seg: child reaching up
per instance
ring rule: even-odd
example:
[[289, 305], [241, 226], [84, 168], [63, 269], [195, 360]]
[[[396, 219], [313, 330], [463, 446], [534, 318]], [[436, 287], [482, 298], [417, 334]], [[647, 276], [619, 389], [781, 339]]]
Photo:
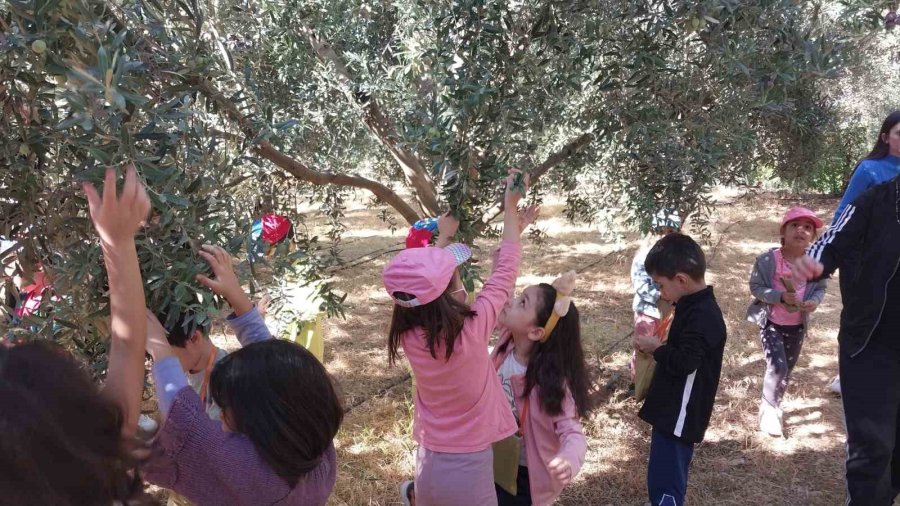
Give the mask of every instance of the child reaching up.
[[810, 282], [793, 274], [791, 265], [805, 254], [823, 223], [811, 210], [800, 207], [791, 208], [784, 216], [781, 225], [781, 247], [772, 249], [757, 258], [749, 282], [751, 292], [755, 299], [748, 308], [747, 319], [760, 327], [760, 335], [765, 355], [766, 367], [759, 413], [759, 427], [762, 432], [779, 437], [783, 435], [781, 402], [787, 388], [790, 375], [798, 359], [808, 327], [808, 315], [814, 311], [824, 298], [826, 287], [826, 280]]
[[509, 490], [511, 485], [498, 483], [496, 487], [499, 505], [548, 505], [554, 502], [562, 490], [579, 473], [588, 446], [579, 419], [588, 415], [589, 409], [587, 373], [580, 336], [579, 314], [570, 296], [575, 283], [575, 272], [569, 272], [549, 285], [544, 283], [527, 287], [519, 297], [507, 303], [499, 317], [499, 323], [505, 328], [491, 356], [501, 380], [506, 398], [519, 422], [520, 450], [518, 462], [513, 462], [515, 490]]
[[667, 343], [663, 344], [654, 336], [634, 335], [634, 347], [640, 351], [652, 354], [657, 364], [646, 399], [638, 415], [653, 427], [652, 431], [647, 480], [649, 497], [652, 506], [683, 506], [689, 470], [695, 444], [703, 440], [712, 412], [719, 381], [726, 338], [726, 326], [712, 289], [705, 281], [706, 261], [701, 247], [687, 235], [671, 234], [661, 239], [649, 252], [646, 262], [647, 271], [660, 288], [661, 298], [676, 305]]
[[466, 296], [457, 267], [470, 257], [471, 251], [462, 244], [450, 244], [446, 248], [432, 247], [407, 249], [395, 256], [384, 269], [382, 282], [395, 304], [388, 342], [388, 353], [391, 364], [397, 362], [400, 347], [409, 361], [416, 379], [416, 390], [413, 435], [418, 444], [415, 483], [416, 502], [420, 505], [490, 505], [498, 503], [493, 481], [491, 444], [516, 433], [516, 423], [502, 390], [490, 358], [485, 352], [498, 316], [515, 285], [521, 254], [517, 209], [521, 194], [511, 189], [514, 177], [512, 171], [506, 182], [504, 228], [494, 270], [471, 306], [465, 304]]
[[202, 255], [211, 265], [215, 278], [198, 276], [198, 280], [228, 301], [234, 312], [228, 319], [243, 348], [225, 357], [213, 368], [207, 393], [222, 412], [221, 422], [209, 418], [198, 394], [189, 385], [176, 355], [166, 338], [164, 329], [152, 315], [148, 315], [147, 347], [154, 360], [153, 372], [159, 405], [165, 419], [153, 443], [151, 456], [143, 468], [147, 481], [173, 490], [196, 504], [268, 504], [325, 505], [336, 480], [335, 450], [332, 441], [342, 421], [343, 410], [331, 379], [319, 361], [304, 348], [288, 342], [273, 339], [254, 306], [241, 288], [233, 271], [230, 256], [222, 248], [205, 246]]

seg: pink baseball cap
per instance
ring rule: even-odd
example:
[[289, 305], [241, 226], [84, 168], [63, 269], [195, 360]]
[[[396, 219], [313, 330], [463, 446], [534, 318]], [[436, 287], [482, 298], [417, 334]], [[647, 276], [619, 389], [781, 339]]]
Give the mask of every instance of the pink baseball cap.
[[[471, 257], [471, 249], [462, 243], [455, 243], [444, 248], [430, 247], [406, 249], [392, 258], [383, 271], [383, 283], [388, 293], [397, 305], [409, 308], [427, 304], [437, 299], [445, 292], [451, 281], [456, 268]], [[403, 300], [394, 296], [398, 292], [404, 293], [414, 296], [409, 300]]]
[[817, 217], [813, 211], [803, 207], [795, 207], [788, 210], [784, 216], [781, 225], [781, 231], [790, 222], [802, 219], [807, 219], [813, 222], [816, 229], [823, 227], [824, 223], [821, 219]]

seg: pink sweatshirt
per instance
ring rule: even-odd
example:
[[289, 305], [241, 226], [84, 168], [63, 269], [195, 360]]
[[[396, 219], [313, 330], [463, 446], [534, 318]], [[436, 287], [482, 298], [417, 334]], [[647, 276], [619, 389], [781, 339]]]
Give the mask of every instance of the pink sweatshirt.
[[[524, 424], [524, 442], [527, 461], [532, 502], [536, 506], [550, 505], [555, 501], [564, 487], [551, 476], [548, 465], [557, 455], [570, 463], [573, 478], [577, 475], [583, 464], [587, 448], [587, 444], [579, 418], [574, 400], [568, 387], [562, 403], [562, 412], [556, 416], [548, 415], [540, 406], [539, 387], [534, 387], [529, 395], [529, 407]], [[499, 351], [504, 342], [510, 341], [511, 337], [508, 332], [503, 332], [491, 356], [494, 364], [494, 369], [498, 368], [515, 347], [510, 343], [503, 352]], [[512, 384], [519, 414], [524, 410], [522, 395], [525, 389], [525, 375], [512, 377]], [[502, 402], [509, 405], [504, 398]]]
[[445, 359], [445, 349], [442, 344], [436, 347], [437, 359], [432, 358], [427, 346], [423, 328], [408, 330], [401, 338], [401, 345], [415, 375], [416, 392], [413, 436], [420, 445], [431, 451], [447, 453], [471, 453], [485, 450], [493, 443], [516, 433], [517, 426], [490, 358], [485, 352], [499, 314], [515, 286], [521, 254], [520, 243], [502, 241], [493, 270], [471, 308], [478, 314], [466, 320], [462, 332], [455, 342], [453, 353], [449, 361]]

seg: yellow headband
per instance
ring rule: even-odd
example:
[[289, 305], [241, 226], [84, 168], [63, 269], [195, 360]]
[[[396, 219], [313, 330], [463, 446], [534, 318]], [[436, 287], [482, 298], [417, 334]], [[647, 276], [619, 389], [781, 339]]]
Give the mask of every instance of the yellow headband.
[[545, 343], [557, 325], [560, 318], [566, 316], [571, 306], [572, 301], [571, 294], [574, 289], [576, 279], [576, 275], [575, 271], [569, 271], [556, 279], [552, 284], [556, 291], [556, 296], [551, 314], [544, 327], [544, 335], [540, 342]]

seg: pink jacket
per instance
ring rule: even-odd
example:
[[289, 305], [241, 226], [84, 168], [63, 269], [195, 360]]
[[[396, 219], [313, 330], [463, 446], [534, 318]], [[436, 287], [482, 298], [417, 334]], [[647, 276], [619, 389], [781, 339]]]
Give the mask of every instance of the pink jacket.
[[489, 356], [485, 352], [499, 314], [515, 286], [521, 254], [521, 244], [502, 241], [492, 273], [471, 307], [478, 315], [467, 319], [460, 335], [456, 340], [452, 357], [446, 361], [444, 346], [436, 346], [436, 358], [431, 357], [422, 328], [411, 329], [402, 336], [401, 345], [415, 375], [416, 391], [413, 436], [420, 445], [429, 450], [446, 453], [472, 453], [481, 451], [516, 432], [517, 425]]
[[[554, 502], [564, 487], [550, 475], [548, 464], [557, 456], [567, 460], [571, 466], [573, 478], [577, 475], [583, 464], [587, 448], [587, 444], [579, 418], [574, 400], [568, 387], [562, 405], [562, 413], [556, 416], [548, 415], [540, 406], [539, 387], [534, 387], [528, 396], [529, 407], [524, 424], [525, 449], [527, 458], [532, 503], [536, 506], [550, 505]], [[496, 370], [513, 350], [513, 346], [507, 346], [503, 352], [499, 351], [504, 343], [511, 340], [509, 333], [503, 332], [491, 356]], [[518, 413], [523, 411], [522, 395], [525, 389], [525, 376], [513, 376], [512, 382]]]

